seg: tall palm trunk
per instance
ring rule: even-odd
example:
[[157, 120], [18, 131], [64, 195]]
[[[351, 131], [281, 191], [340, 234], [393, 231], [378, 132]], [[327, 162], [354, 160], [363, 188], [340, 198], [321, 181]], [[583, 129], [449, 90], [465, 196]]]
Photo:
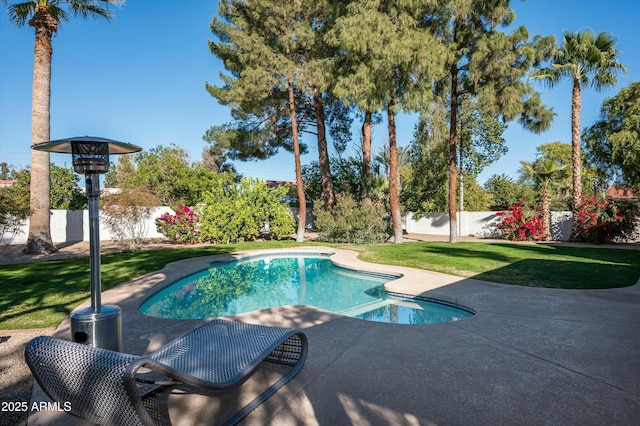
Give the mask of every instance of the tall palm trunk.
[[364, 200], [370, 200], [371, 172], [371, 147], [372, 129], [373, 125], [372, 120], [372, 111], [365, 111], [365, 115], [362, 127], [362, 156], [363, 154], [362, 163], [362, 195]]
[[573, 188], [572, 203], [572, 222], [571, 235], [570, 239], [575, 239], [578, 233], [579, 213], [582, 201], [581, 198], [582, 193], [581, 170], [582, 165], [581, 158], [580, 135], [580, 120], [581, 98], [581, 92], [580, 81], [575, 77], [573, 81], [572, 98], [572, 112], [571, 116], [572, 136], [572, 184]]
[[451, 88], [450, 111], [449, 140], [449, 174], [448, 197], [449, 223], [449, 243], [457, 243], [457, 216], [456, 201], [457, 197], [456, 190], [457, 172], [456, 157], [457, 121], [458, 100], [457, 97], [457, 65], [453, 64], [451, 71]]
[[[38, 7], [33, 17], [28, 23], [35, 28], [33, 83], [32, 94], [32, 145], [50, 140], [50, 90], [52, 47], [52, 35], [57, 29], [57, 23], [45, 7]], [[50, 227], [50, 181], [49, 176], [50, 158], [49, 153], [31, 150], [30, 214], [29, 231], [27, 245], [24, 252], [30, 254], [49, 254], [57, 251], [52, 242]]]
[[324, 208], [327, 211], [332, 210], [335, 204], [335, 196], [333, 183], [330, 166], [327, 143], [325, 121], [325, 115], [324, 106], [319, 88], [313, 84], [313, 94], [317, 128], [317, 134], [319, 161]]
[[389, 195], [390, 205], [394, 235], [394, 243], [399, 244], [403, 242], [403, 234], [399, 199], [398, 172], [398, 158], [396, 132], [395, 115], [393, 110], [394, 104], [392, 97], [387, 106], [388, 122], [389, 144]]
[[298, 227], [296, 237], [296, 242], [303, 242], [306, 222], [306, 202], [302, 178], [299, 141], [296, 116], [293, 83], [293, 78], [290, 71], [288, 78], [288, 86], [289, 110], [292, 128], [292, 133], [294, 145], [294, 150], [295, 168], [297, 191], [299, 203], [299, 214]]

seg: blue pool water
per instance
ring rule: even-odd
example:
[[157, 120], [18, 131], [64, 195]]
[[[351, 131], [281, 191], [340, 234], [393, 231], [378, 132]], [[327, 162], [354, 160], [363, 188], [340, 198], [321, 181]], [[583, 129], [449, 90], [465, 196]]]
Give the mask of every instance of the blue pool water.
[[317, 307], [348, 316], [373, 321], [406, 324], [422, 324], [454, 321], [474, 315], [470, 310], [436, 301], [394, 296], [386, 293], [383, 284], [400, 277], [376, 274], [347, 269], [336, 266], [329, 260], [328, 255], [288, 254], [262, 256], [224, 263], [213, 263], [209, 269], [194, 274], [180, 280], [153, 296], [140, 307], [141, 313], [152, 316], [175, 319], [194, 319], [218, 317], [287, 305], [303, 304]]

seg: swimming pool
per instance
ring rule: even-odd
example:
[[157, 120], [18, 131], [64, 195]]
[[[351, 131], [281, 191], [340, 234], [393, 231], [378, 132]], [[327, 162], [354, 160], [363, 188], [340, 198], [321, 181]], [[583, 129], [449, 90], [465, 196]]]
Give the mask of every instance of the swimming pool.
[[454, 321], [474, 315], [473, 310], [433, 299], [410, 298], [402, 295], [387, 294], [383, 284], [401, 277], [396, 275], [379, 274], [342, 268], [333, 264], [327, 254], [280, 253], [269, 255], [262, 255], [229, 262], [212, 263], [209, 268], [186, 277], [165, 288], [146, 301], [139, 309], [141, 313], [156, 317], [176, 319], [198, 319], [225, 316], [282, 306], [301, 304], [313, 306], [356, 318], [373, 321], [406, 324], [422, 324]]

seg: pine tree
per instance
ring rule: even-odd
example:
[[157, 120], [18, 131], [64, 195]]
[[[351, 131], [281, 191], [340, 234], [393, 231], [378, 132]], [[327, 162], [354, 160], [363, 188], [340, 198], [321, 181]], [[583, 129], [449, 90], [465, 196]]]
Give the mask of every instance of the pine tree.
[[[276, 153], [280, 147], [294, 152], [294, 132], [314, 133], [317, 139], [318, 152], [325, 209], [330, 210], [333, 206], [335, 198], [329, 160], [328, 133], [339, 142], [349, 136], [351, 119], [343, 104], [327, 93], [333, 73], [333, 56], [338, 52], [323, 41], [324, 35], [332, 25], [344, 2], [328, 1], [299, 1], [294, 2], [272, 1], [257, 1], [244, 4], [222, 1], [219, 5], [221, 20], [214, 18], [211, 27], [219, 42], [210, 43], [211, 51], [222, 60], [232, 76], [223, 76], [224, 87], [207, 86], [209, 92], [224, 105], [230, 105], [234, 122], [221, 126], [215, 126], [208, 131], [204, 139], [222, 149], [229, 150], [229, 157], [242, 160], [266, 158]], [[289, 71], [297, 117], [295, 129], [292, 125], [289, 103]], [[306, 146], [298, 140], [300, 153], [306, 152]], [[289, 53], [283, 55], [283, 49]]]
[[484, 114], [500, 117], [505, 121], [516, 120], [531, 131], [541, 132], [550, 126], [554, 113], [542, 105], [539, 95], [524, 79], [531, 68], [550, 56], [553, 39], [536, 36], [531, 42], [526, 28], [518, 27], [510, 35], [496, 30], [499, 25], [509, 25], [515, 17], [509, 6], [509, 0], [454, 0], [442, 5], [438, 12], [442, 25], [440, 31], [447, 40], [451, 55], [447, 65], [448, 75], [447, 80], [448, 92], [450, 100], [449, 149], [449, 196], [448, 203], [450, 230], [449, 243], [457, 242], [457, 211], [456, 207], [458, 116], [460, 99], [464, 96], [472, 96]]
[[431, 93], [431, 81], [441, 73], [445, 52], [444, 48], [426, 23], [433, 10], [430, 3], [405, 0], [355, 0], [348, 5], [346, 14], [338, 19], [334, 28], [327, 36], [328, 43], [341, 48], [345, 56], [336, 75], [334, 90], [337, 96], [357, 105], [366, 114], [363, 129], [363, 149], [365, 165], [370, 151], [370, 144], [367, 140], [372, 113], [385, 109], [387, 117], [390, 159], [389, 182], [389, 201], [394, 231], [394, 243], [401, 243], [403, 239], [398, 186], [398, 165], [395, 115], [400, 110], [412, 110], [426, 102]]
[[222, 59], [226, 68], [232, 75], [223, 75], [224, 87], [207, 85], [207, 90], [223, 104], [231, 107], [234, 123], [212, 129], [209, 138], [233, 148], [230, 158], [265, 158], [276, 152], [280, 146], [294, 152], [296, 180], [299, 205], [299, 218], [296, 241], [303, 241], [305, 228], [306, 204], [301, 172], [300, 154], [305, 150], [299, 139], [299, 127], [296, 109], [296, 93], [301, 78], [302, 64], [301, 57], [297, 55], [300, 46], [304, 46], [308, 36], [302, 17], [302, 2], [272, 1], [253, 1], [249, 3], [223, 0], [218, 3], [218, 18], [213, 18], [211, 28], [219, 41], [209, 43], [212, 53]]

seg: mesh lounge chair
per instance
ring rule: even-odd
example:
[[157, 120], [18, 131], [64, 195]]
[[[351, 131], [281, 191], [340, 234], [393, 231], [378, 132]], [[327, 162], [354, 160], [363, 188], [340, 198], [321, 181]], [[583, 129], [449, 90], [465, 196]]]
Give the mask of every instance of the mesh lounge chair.
[[[147, 356], [136, 356], [88, 346], [64, 340], [43, 336], [33, 339], [26, 347], [25, 358], [37, 382], [53, 401], [69, 405], [73, 414], [99, 424], [118, 425], [158, 425], [158, 414], [149, 408], [150, 385], [157, 394], [158, 386], [184, 384], [207, 390], [220, 390], [242, 383], [254, 372], [262, 361], [285, 365], [288, 371], [255, 399], [227, 420], [224, 424], [234, 424], [238, 422], [290, 380], [301, 370], [307, 355], [307, 338], [301, 331], [222, 320], [215, 320], [195, 329]], [[150, 375], [161, 375], [162, 381], [144, 379]], [[144, 367], [149, 373], [142, 374], [139, 370]]]

